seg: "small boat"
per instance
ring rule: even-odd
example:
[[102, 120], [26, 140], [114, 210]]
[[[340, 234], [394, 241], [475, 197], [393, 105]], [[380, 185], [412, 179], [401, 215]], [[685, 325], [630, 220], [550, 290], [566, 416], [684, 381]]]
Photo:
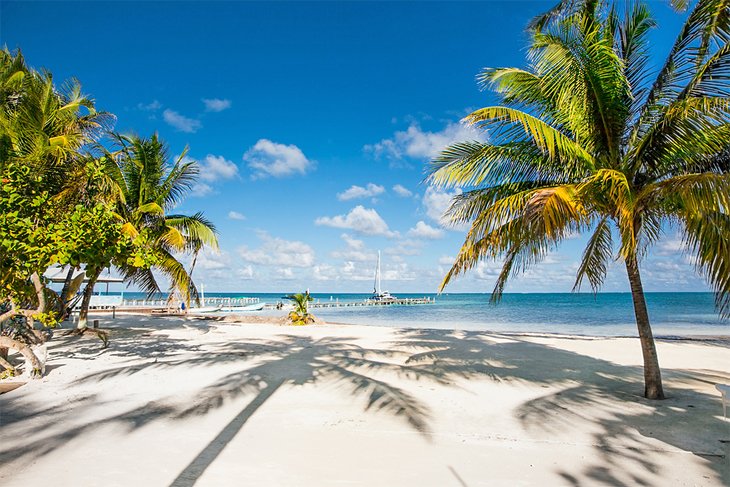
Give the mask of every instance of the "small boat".
[[387, 291], [382, 291], [381, 284], [381, 255], [379, 250], [378, 255], [377, 264], [375, 272], [375, 277], [374, 288], [373, 293], [369, 300], [373, 301], [386, 302], [395, 301], [397, 298], [393, 296]]
[[228, 313], [245, 312], [249, 312], [260, 311], [264, 309], [266, 303], [256, 303], [242, 306], [235, 306], [223, 307], [219, 310], [222, 312]]
[[189, 313], [193, 314], [208, 313], [213, 313], [221, 311], [222, 307], [223, 306], [209, 306], [205, 307], [194, 307], [189, 309]]

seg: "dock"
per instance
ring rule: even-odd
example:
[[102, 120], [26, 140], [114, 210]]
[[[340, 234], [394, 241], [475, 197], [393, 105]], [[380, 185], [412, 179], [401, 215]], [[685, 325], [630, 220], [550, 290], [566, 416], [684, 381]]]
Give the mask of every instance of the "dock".
[[374, 300], [352, 301], [341, 302], [337, 301], [323, 302], [313, 302], [308, 305], [309, 309], [326, 308], [359, 307], [376, 306], [409, 305], [416, 305], [433, 304], [436, 300], [427, 296], [422, 298], [397, 298], [386, 300]]

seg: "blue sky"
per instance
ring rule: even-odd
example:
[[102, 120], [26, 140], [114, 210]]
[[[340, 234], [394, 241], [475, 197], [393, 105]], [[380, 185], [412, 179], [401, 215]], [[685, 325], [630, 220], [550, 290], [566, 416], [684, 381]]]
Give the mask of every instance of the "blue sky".
[[[204, 211], [220, 230], [221, 252], [202, 254], [195, 272], [209, 291], [277, 292], [308, 288], [315, 292], [370, 292], [377, 250], [383, 251], [383, 285], [393, 292], [434, 292], [462, 242], [464, 231], [443, 228], [438, 218], [451, 195], [423, 185], [425, 163], [447, 143], [480, 136], [458, 122], [469, 110], [495, 102], [489, 93], [478, 91], [474, 76], [485, 66], [523, 66], [527, 39], [523, 29], [532, 16], [549, 8], [553, 2], [295, 2], [22, 2], [0, 1], [0, 42], [12, 49], [21, 48], [30, 66], [49, 68], [58, 82], [76, 76], [100, 108], [118, 115], [116, 130], [148, 135], [156, 131], [169, 143], [171, 154], [180, 154], [185, 146], [201, 166], [201, 182], [179, 210], [185, 212]], [[671, 230], [644, 265], [644, 282], [649, 291], [702, 291], [708, 289], [680, 252], [677, 238]], [[584, 239], [576, 237], [523, 277], [512, 281], [505, 290], [516, 292], [570, 291]], [[660, 64], [682, 22], [682, 16], [669, 10], [665, 2], [650, 2], [661, 27], [653, 35], [654, 64]], [[485, 263], [447, 288], [454, 292], [490, 292], [500, 263]], [[618, 266], [609, 273], [605, 291], [628, 291], [624, 270]]]

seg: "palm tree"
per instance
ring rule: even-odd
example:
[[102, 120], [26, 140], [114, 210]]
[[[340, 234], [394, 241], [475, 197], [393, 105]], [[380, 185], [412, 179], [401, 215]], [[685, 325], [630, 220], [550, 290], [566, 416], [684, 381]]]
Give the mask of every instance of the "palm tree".
[[[121, 263], [115, 263], [122, 271], [126, 279], [138, 285], [149, 294], [159, 293], [160, 287], [152, 270], [156, 270], [169, 279], [171, 290], [177, 291], [188, 306], [191, 299], [198, 299], [198, 293], [190, 275], [178, 258], [179, 254], [196, 254], [206, 246], [218, 248], [215, 226], [199, 212], [191, 216], [170, 213], [184, 198], [196, 181], [198, 173], [197, 163], [185, 159], [185, 152], [171, 163], [167, 147], [156, 134], [148, 138], [117, 135], [113, 136], [121, 147], [114, 154], [108, 153], [106, 159], [114, 162], [108, 165], [107, 171], [119, 189], [119, 213], [132, 233], [147, 232], [151, 247], [159, 260], [151, 267], [138, 267]], [[101, 269], [94, 269], [97, 278]]]
[[305, 293], [298, 293], [286, 296], [287, 298], [293, 301], [294, 309], [287, 315], [294, 325], [305, 325], [314, 322], [314, 316], [308, 312], [308, 303], [313, 300], [308, 291]]
[[622, 10], [598, 0], [566, 0], [530, 25], [531, 43], [528, 68], [485, 69], [478, 77], [483, 86], [492, 86], [503, 104], [477, 110], [466, 117], [466, 122], [489, 131], [489, 142], [472, 141], [453, 144], [431, 163], [428, 179], [435, 185], [466, 188], [465, 192], [455, 197], [446, 215], [454, 223], [471, 223], [463, 245], [441, 285], [442, 290], [453, 277], [475, 266], [481, 259], [505, 257], [492, 297], [498, 301], [508, 278], [540, 260], [567, 237], [581, 231], [591, 233], [578, 270], [574, 290], [586, 279], [595, 293], [600, 289], [613, 258], [625, 263], [644, 360], [645, 397], [655, 399], [664, 397], [658, 360], [642, 285], [639, 262], [669, 226], [678, 230], [699, 271], [707, 278], [715, 293], [718, 312], [730, 315], [730, 179], [727, 162], [730, 143], [730, 3], [726, 0], [700, 0], [689, 15], [663, 67], [653, 76], [649, 69], [647, 32], [655, 25], [645, 4], [633, 3]]

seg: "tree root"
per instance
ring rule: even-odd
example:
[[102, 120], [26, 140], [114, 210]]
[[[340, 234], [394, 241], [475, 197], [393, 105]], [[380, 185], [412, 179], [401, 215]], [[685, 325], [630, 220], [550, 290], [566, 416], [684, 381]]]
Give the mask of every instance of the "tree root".
[[96, 328], [91, 328], [85, 327], [83, 328], [76, 328], [68, 331], [63, 334], [63, 336], [78, 336], [80, 337], [86, 334], [92, 334], [97, 336], [103, 343], [103, 348], [108, 348], [109, 342], [109, 332]]

